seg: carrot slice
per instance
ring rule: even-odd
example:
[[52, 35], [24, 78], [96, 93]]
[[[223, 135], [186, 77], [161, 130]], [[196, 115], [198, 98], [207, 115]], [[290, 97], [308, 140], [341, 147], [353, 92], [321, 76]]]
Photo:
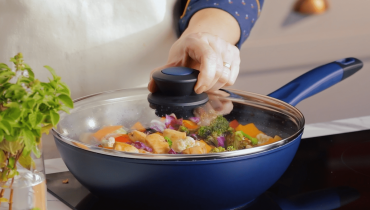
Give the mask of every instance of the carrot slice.
[[249, 123], [251, 124], [244, 125], [244, 126], [239, 124], [236, 128], [236, 131], [242, 131], [247, 134], [254, 138], [259, 134], [262, 133], [264, 133], [258, 129], [253, 123]]
[[73, 144], [83, 149], [88, 150], [90, 149], [86, 146], [80, 143], [76, 142], [72, 142]]
[[202, 140], [199, 141], [202, 146], [206, 148], [208, 154], [212, 149], [212, 147]]
[[136, 122], [131, 128], [133, 130], [137, 130], [143, 132], [146, 130], [140, 122]]
[[93, 134], [93, 135], [96, 139], [100, 140], [105, 136], [108, 134], [113, 132], [123, 127], [121, 126], [108, 126], [104, 127]]
[[131, 142], [131, 141], [128, 135], [126, 134], [122, 135], [117, 137], [115, 137], [115, 141], [118, 142], [122, 142], [123, 143], [127, 142]]
[[166, 118], [165, 117], [161, 117], [160, 120], [161, 122], [165, 122]]
[[195, 123], [191, 121], [187, 120], [183, 120], [183, 124], [186, 128], [190, 129], [194, 129], [198, 128], [198, 125]]
[[239, 126], [239, 122], [236, 120], [234, 120], [230, 122], [229, 125], [231, 127], [235, 129]]
[[259, 146], [270, 144], [276, 142], [277, 140], [273, 138], [270, 138], [269, 140], [262, 144], [259, 144]]

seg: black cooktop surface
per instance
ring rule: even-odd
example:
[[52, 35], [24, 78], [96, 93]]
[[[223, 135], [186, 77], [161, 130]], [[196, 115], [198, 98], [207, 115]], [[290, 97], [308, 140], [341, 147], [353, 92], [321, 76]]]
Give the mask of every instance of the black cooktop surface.
[[[281, 178], [267, 191], [247, 206], [240, 208], [249, 210], [258, 209], [284, 210], [315, 209], [370, 209], [370, 130], [343, 134], [312, 138], [302, 140], [298, 150], [291, 164]], [[121, 201], [111, 201], [100, 199], [93, 195], [76, 180], [70, 172], [47, 174], [47, 183], [48, 191], [70, 207], [77, 210], [126, 209], [141, 209], [136, 206], [129, 207], [125, 205], [124, 197]], [[69, 184], [62, 184], [65, 179], [69, 180]], [[153, 207], [153, 209], [160, 209], [160, 207]]]

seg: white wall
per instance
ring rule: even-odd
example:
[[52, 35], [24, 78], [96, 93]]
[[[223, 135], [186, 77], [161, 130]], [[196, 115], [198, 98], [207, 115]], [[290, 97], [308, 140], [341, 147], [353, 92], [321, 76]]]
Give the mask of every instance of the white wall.
[[265, 94], [272, 92], [286, 83], [309, 70], [323, 64], [346, 57], [356, 57], [362, 60], [365, 64], [362, 70], [340, 83], [302, 102], [297, 106], [305, 115], [307, 123], [324, 122], [339, 119], [370, 115], [370, 17], [368, 11], [370, 7], [370, 1], [360, 0], [331, 0], [329, 10], [324, 14], [316, 16], [305, 16], [292, 13], [291, 7], [296, 0], [280, 0], [278, 1], [266, 1], [261, 16], [252, 32], [251, 36], [243, 46], [241, 52], [242, 61], [240, 74], [234, 88]]

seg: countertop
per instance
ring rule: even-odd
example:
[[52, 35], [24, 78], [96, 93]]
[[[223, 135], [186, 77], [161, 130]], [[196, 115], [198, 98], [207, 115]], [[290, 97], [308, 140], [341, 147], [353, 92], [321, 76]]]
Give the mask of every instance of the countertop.
[[[309, 138], [336, 134], [352, 132], [370, 129], [370, 116], [365, 116], [363, 117], [345, 119], [328, 122], [321, 123], [309, 124], [305, 126], [305, 130], [302, 138]], [[61, 158], [49, 159], [45, 160], [45, 166], [47, 174], [63, 172], [64, 171], [69, 171]], [[70, 208], [53, 196], [49, 192], [47, 195], [47, 203], [48, 209], [57, 210], [69, 210]]]

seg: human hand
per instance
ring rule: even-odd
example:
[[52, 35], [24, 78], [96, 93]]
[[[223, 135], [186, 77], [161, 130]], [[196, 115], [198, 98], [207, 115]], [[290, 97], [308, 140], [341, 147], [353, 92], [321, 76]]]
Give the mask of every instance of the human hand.
[[220, 90], [216, 90], [210, 94], [208, 94], [209, 100], [206, 104], [201, 106], [194, 109], [193, 113], [195, 116], [200, 118], [200, 125], [209, 125], [211, 121], [220, 115], [226, 115], [230, 113], [233, 109], [233, 104], [230, 100], [224, 99], [222, 98], [230, 95], [230, 94], [226, 92]]
[[[155, 69], [151, 72], [150, 81], [148, 87], [149, 91], [156, 92], [157, 88], [152, 78], [152, 74], [157, 71], [170, 67], [181, 66], [192, 68], [197, 70], [200, 72], [194, 89], [197, 94], [204, 92], [212, 92], [218, 90], [223, 87], [233, 85], [239, 72], [240, 58], [239, 49], [235, 46], [216, 36], [209, 33], [192, 33], [181, 36], [173, 45], [170, 50], [167, 64]], [[224, 63], [230, 64], [230, 68], [225, 67]]]

